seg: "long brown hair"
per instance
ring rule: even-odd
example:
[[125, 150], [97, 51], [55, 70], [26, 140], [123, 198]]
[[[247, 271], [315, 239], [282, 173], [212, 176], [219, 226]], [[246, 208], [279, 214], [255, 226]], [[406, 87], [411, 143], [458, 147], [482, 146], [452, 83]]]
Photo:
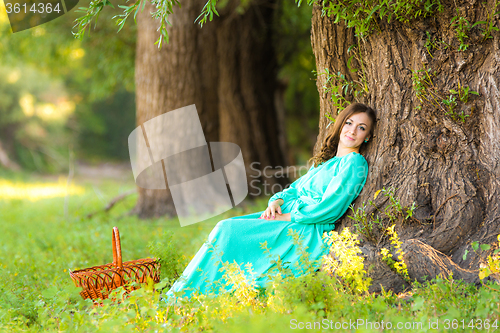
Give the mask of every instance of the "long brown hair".
[[[333, 125], [333, 128], [323, 142], [322, 149], [309, 160], [308, 163], [312, 161], [315, 167], [324, 162], [336, 156], [341, 131], [346, 121], [351, 115], [363, 112], [367, 113], [371, 121], [369, 136], [370, 139], [372, 139], [377, 120], [375, 111], [367, 105], [360, 103], [352, 103], [338, 114]], [[368, 143], [367, 142], [363, 142], [360, 147], [360, 154], [364, 151]]]

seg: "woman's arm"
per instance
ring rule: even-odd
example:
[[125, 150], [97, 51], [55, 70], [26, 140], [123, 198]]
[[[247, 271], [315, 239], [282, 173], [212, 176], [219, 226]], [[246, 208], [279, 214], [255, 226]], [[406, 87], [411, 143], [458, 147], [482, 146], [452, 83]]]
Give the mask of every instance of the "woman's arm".
[[[292, 183], [289, 187], [284, 189], [281, 191], [276, 193], [270, 198], [268, 202], [268, 206], [273, 202], [279, 199], [283, 199], [283, 203], [281, 203], [281, 206], [284, 202], [288, 202], [289, 200], [296, 199], [298, 196], [298, 190], [299, 192], [298, 184], [302, 178], [304, 176], [300, 177]], [[312, 170], [314, 166], [311, 166], [308, 172]]]
[[291, 211], [291, 222], [310, 224], [315, 223], [333, 223], [343, 215], [347, 210], [350, 204], [354, 201], [361, 191], [366, 181], [368, 170], [368, 166], [365, 159], [360, 155], [353, 155], [340, 167], [342, 168], [336, 176], [332, 178], [322, 197], [320, 202], [314, 204], [300, 203]]

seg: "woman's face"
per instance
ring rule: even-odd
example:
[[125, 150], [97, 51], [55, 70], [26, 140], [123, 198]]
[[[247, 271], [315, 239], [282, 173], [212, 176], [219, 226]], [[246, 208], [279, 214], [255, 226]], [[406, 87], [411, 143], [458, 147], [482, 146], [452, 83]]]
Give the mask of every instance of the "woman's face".
[[371, 120], [365, 112], [353, 114], [347, 118], [343, 127], [340, 134], [339, 147], [353, 149], [357, 151], [365, 139], [369, 139], [369, 134], [371, 127]]

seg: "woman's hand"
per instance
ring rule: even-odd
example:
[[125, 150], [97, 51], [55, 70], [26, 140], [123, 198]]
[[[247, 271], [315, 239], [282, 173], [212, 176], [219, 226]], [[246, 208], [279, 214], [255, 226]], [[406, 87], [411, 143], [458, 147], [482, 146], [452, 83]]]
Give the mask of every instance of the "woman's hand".
[[[262, 214], [259, 218], [268, 219], [274, 219], [283, 215], [281, 209], [281, 205], [284, 203], [283, 199], [278, 199], [278, 200], [271, 202], [268, 207]], [[286, 215], [288, 214], [283, 214]], [[280, 220], [279, 218], [277, 219]]]
[[271, 220], [287, 221], [291, 221], [291, 213], [287, 213], [283, 214], [277, 214], [275, 218]]
[[291, 213], [287, 213], [283, 214], [276, 214], [274, 218], [272, 217], [268, 218], [264, 217], [259, 217], [259, 219], [273, 220], [278, 221], [291, 221]]
[[268, 219], [269, 218], [275, 218], [276, 213], [282, 214], [281, 209], [281, 204], [284, 203], [283, 199], [279, 199], [270, 203], [266, 210], [263, 212], [260, 218]]

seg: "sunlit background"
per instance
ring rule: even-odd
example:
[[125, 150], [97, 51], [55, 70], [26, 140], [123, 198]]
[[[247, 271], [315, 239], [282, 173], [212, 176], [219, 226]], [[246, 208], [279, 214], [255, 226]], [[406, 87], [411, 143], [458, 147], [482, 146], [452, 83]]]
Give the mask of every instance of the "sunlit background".
[[134, 71], [135, 41], [135, 25], [131, 24], [115, 39], [109, 37], [110, 33], [117, 34], [109, 16], [111, 12], [104, 18], [102, 27], [89, 38], [82, 41], [74, 38], [71, 31], [74, 19], [79, 15], [73, 11], [48, 23], [12, 34], [3, 1], [0, 0], [0, 159], [0, 168], [7, 162], [13, 169], [42, 174], [68, 173], [71, 163], [116, 161], [125, 163], [128, 159], [127, 136], [135, 128]]
[[80, 195], [85, 193], [84, 187], [72, 184], [68, 184], [67, 180], [62, 177], [60, 177], [58, 182], [52, 183], [32, 183], [16, 182], [0, 179], [0, 200], [5, 199], [24, 199], [32, 201], [37, 201], [42, 199], [66, 196], [67, 195]]

